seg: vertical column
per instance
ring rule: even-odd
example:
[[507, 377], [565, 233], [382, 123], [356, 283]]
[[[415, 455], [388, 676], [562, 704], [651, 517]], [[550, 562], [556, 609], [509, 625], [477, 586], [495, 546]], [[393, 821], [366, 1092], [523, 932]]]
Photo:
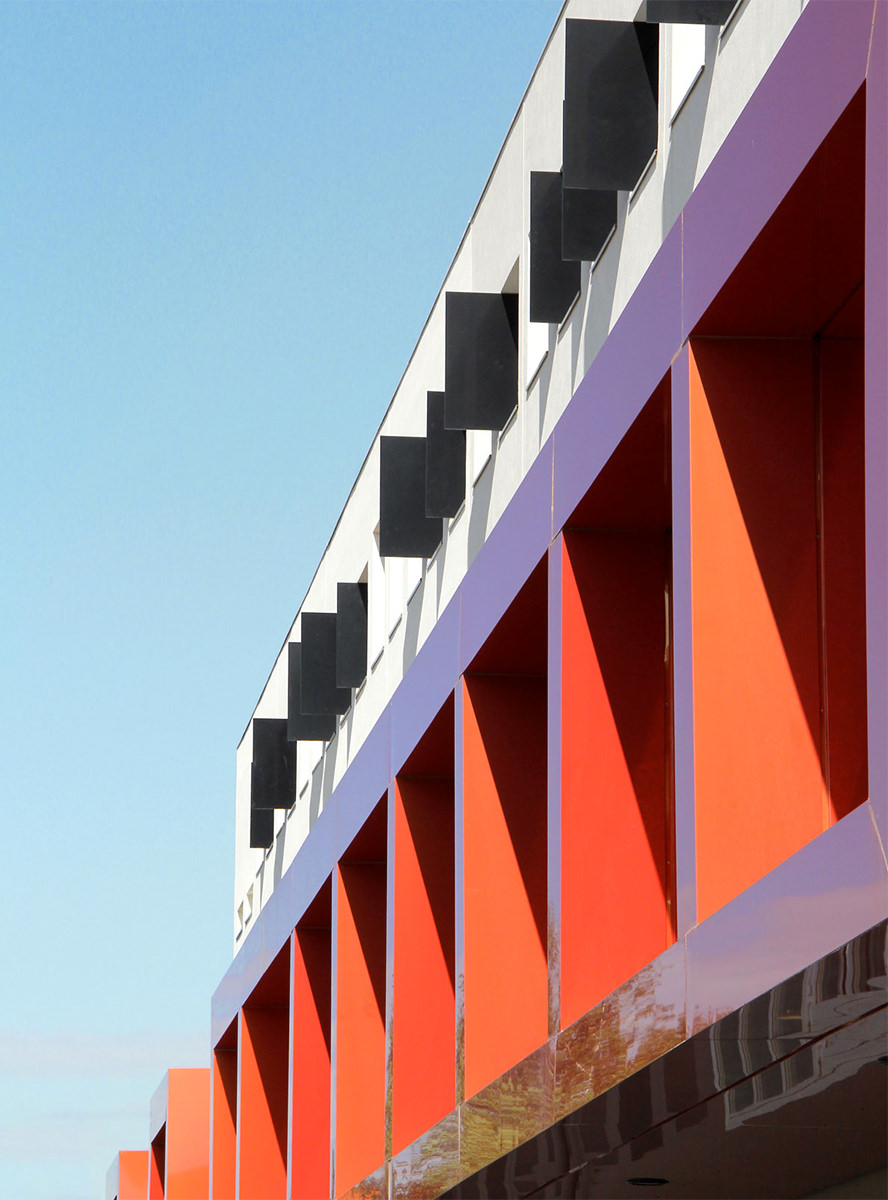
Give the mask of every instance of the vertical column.
[[547, 747], [547, 886], [548, 1032], [550, 1037], [556, 1034], [562, 1027], [562, 769], [562, 585], [563, 534], [559, 534], [550, 546], [547, 556], [548, 583]]
[[213, 1052], [211, 1112], [210, 1193], [212, 1200], [230, 1200], [236, 1193], [237, 1119], [237, 1023], [235, 1020]]
[[884, 846], [888, 846], [888, 741], [883, 734], [888, 724], [888, 349], [884, 335], [888, 324], [888, 156], [885, 149], [888, 138], [888, 15], [884, 1], [875, 6], [866, 83], [865, 323], [866, 429], [866, 540], [867, 678], [869, 742], [869, 791]]
[[695, 811], [693, 639], [691, 540], [691, 489], [689, 376], [689, 347], [685, 345], [672, 364], [671, 379], [672, 579], [671, 631], [673, 676], [672, 699], [674, 750], [674, 806], [676, 933], [680, 939], [697, 923], [696, 830]]
[[464, 685], [461, 677], [457, 682], [453, 693], [454, 717], [454, 911], [455, 918], [454, 939], [455, 1000], [455, 1061], [456, 1105], [462, 1104], [466, 1098], [465, 1071], [465, 935], [466, 928], [465, 881], [465, 742], [464, 736], [465, 720]]
[[296, 928], [292, 937], [290, 1012], [291, 1050], [289, 1182], [288, 1200], [317, 1200], [330, 1194], [331, 1054], [331, 903], [329, 882], [319, 898]]
[[385, 852], [386, 874], [385, 925], [385, 1006], [384, 1013], [385, 1035], [385, 1102], [384, 1157], [389, 1160], [392, 1156], [393, 1136], [394, 1052], [393, 1041], [394, 1019], [395, 897], [396, 784], [394, 780], [390, 780], [387, 791], [386, 812], [386, 841]]

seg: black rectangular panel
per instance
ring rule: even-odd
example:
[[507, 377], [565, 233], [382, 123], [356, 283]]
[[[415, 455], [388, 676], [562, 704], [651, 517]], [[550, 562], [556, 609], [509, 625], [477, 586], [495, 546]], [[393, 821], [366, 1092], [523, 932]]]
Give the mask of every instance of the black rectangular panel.
[[347, 711], [351, 703], [351, 690], [347, 687], [338, 687], [336, 681], [336, 639], [337, 619], [335, 613], [321, 613], [303, 612], [301, 618], [301, 655], [302, 671], [300, 709], [307, 713], [341, 715]]
[[531, 321], [545, 323], [559, 323], [564, 316], [580, 290], [580, 262], [564, 261], [562, 257], [562, 181], [560, 172], [543, 172], [531, 171], [530, 176], [530, 285], [529, 316]]
[[288, 649], [288, 701], [287, 736], [289, 741], [327, 741], [336, 733], [336, 714], [306, 714], [301, 711], [301, 676], [302, 666], [301, 643], [290, 642]]
[[467, 293], [447, 292], [445, 302], [445, 424], [448, 429], [480, 429], [501, 430], [517, 403], [518, 357], [518, 296], [498, 293]]
[[366, 676], [367, 668], [367, 583], [338, 582], [337, 586], [336, 667], [336, 682], [339, 687], [359, 687]]
[[250, 847], [267, 849], [273, 845], [274, 837], [274, 811], [270, 809], [258, 809], [251, 806], [250, 815]]
[[445, 392], [427, 392], [426, 480], [425, 491], [425, 511], [427, 516], [442, 518], [456, 515], [465, 498], [466, 482], [466, 435], [464, 430], [450, 430], [445, 427]]
[[251, 778], [251, 802], [253, 807], [259, 809], [289, 809], [295, 800], [296, 782], [296, 758], [295, 745], [287, 739], [287, 718], [253, 718], [253, 748]]
[[645, 21], [652, 23], [676, 23], [708, 25], [723, 25], [736, 5], [737, 0], [646, 0]]
[[426, 516], [426, 438], [381, 436], [380, 441], [380, 503], [379, 552], [382, 557], [415, 557], [426, 558], [432, 555], [442, 539], [442, 520]]
[[605, 191], [633, 189], [657, 145], [658, 125], [657, 117], [659, 29], [657, 25], [614, 21], [568, 19], [566, 25], [562, 168], [565, 187]]
[[562, 255], [564, 259], [592, 262], [596, 260], [616, 223], [618, 198], [616, 191], [600, 191], [564, 188], [562, 194]]

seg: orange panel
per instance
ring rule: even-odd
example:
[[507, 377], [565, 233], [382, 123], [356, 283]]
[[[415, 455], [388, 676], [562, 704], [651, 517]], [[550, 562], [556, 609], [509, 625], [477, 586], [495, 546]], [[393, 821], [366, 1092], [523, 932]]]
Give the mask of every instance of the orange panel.
[[330, 1193], [330, 1103], [331, 1081], [330, 1043], [331, 965], [331, 928], [296, 929], [293, 941], [292, 1045], [293, 1049], [291, 1133], [292, 1143], [291, 1178], [291, 1200], [315, 1200]]
[[212, 1167], [211, 1176], [211, 1200], [229, 1200], [235, 1193], [236, 1165], [237, 1087], [237, 1049], [216, 1049], [213, 1058], [212, 1135], [211, 1152]]
[[336, 1143], [335, 1191], [338, 1196], [383, 1164], [385, 1153], [386, 1077], [385, 1058], [386, 868], [384, 862], [352, 863], [340, 863], [337, 870], [336, 973]]
[[666, 948], [673, 939], [670, 916], [671, 886], [667, 868], [667, 813], [670, 809], [671, 773], [667, 721], [666, 595], [668, 586], [668, 543], [664, 535], [645, 533], [570, 533], [564, 535], [562, 565], [562, 874], [561, 1020], [567, 1026]]
[[546, 1040], [548, 1032], [548, 994], [546, 940], [546, 908], [547, 904], [546, 767], [547, 713], [545, 680], [529, 676], [464, 676], [464, 724], [463, 747], [465, 979], [465, 1091], [468, 1098]]
[[149, 1200], [164, 1200], [165, 1172], [165, 1137], [166, 1129], [164, 1125], [152, 1141], [149, 1153], [149, 1177], [148, 1196]]
[[209, 1188], [210, 1068], [176, 1069], [169, 1071], [165, 1152], [166, 1158], [165, 1200], [207, 1200]]
[[698, 920], [704, 919], [816, 836], [823, 829], [823, 791], [820, 756], [818, 588], [816, 551], [815, 442], [813, 356], [809, 341], [693, 340], [690, 351], [691, 526]]
[[395, 1155], [455, 1107], [454, 896], [454, 820], [452, 779], [398, 778], [395, 799], [395, 837], [394, 930], [392, 1151]]
[[828, 774], [831, 822], [839, 819], [868, 798], [867, 741], [865, 554], [864, 427], [864, 344], [861, 339], [835, 340], [823, 339], [820, 352], [822, 415], [823, 520], [823, 571], [825, 634], [825, 683], [828, 724]]
[[118, 1156], [118, 1200], [145, 1200], [148, 1193], [149, 1169], [149, 1151], [121, 1151]]
[[240, 1092], [238, 1100], [238, 1152], [239, 1196], [245, 1200], [285, 1200], [287, 1179], [287, 1132], [289, 1044], [288, 1011], [286, 1006], [254, 1006], [246, 1003], [241, 1010], [240, 1037]]

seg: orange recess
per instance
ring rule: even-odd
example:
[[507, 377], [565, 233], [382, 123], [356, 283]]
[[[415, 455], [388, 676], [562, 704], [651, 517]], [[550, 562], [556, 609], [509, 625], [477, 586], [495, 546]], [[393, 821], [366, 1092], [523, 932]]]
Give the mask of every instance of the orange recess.
[[293, 936], [292, 982], [292, 1035], [291, 1200], [312, 1200], [330, 1193], [330, 1139], [331, 1089], [330, 1027], [331, 1017], [331, 927], [297, 928]]
[[672, 883], [667, 866], [667, 815], [670, 810], [671, 764], [667, 726], [666, 598], [669, 582], [668, 535], [642, 532], [568, 532], [564, 534], [562, 556], [562, 876], [561, 1021], [564, 1028], [665, 949], [673, 940], [670, 905]]
[[825, 680], [827, 724], [827, 774], [830, 804], [829, 821], [837, 821], [868, 798], [866, 671], [865, 486], [864, 455], [864, 344], [862, 338], [823, 339], [820, 345], [820, 374], [822, 415], [823, 595]]
[[455, 1107], [454, 894], [454, 836], [453, 777], [447, 778], [398, 778], [395, 793], [394, 977], [393, 992], [393, 1154], [398, 1153]]
[[809, 341], [697, 339], [690, 346], [691, 530], [695, 728], [694, 732], [698, 919], [704, 919], [820, 833], [823, 827], [823, 789], [820, 754], [818, 608], [816, 541], [814, 384], [812, 347]]
[[464, 762], [465, 1062], [465, 1090], [467, 1099], [545, 1041], [548, 1033], [548, 997], [546, 914], [547, 901], [546, 768], [546, 679], [526, 676], [468, 675], [464, 676]]
[[211, 1200], [226, 1200], [235, 1194], [236, 1186], [237, 1073], [237, 1048], [217, 1048], [213, 1057], [212, 1134]]
[[243, 1197], [260, 1197], [264, 1200], [285, 1200], [287, 1179], [288, 1042], [288, 1009], [286, 1005], [246, 1005], [241, 1010], [240, 1035], [239, 1156], [239, 1195]]
[[379, 862], [341, 862], [337, 870], [336, 889], [337, 916], [336, 925], [336, 1141], [335, 1194], [340, 1195], [383, 1164], [385, 1153], [386, 1078], [385, 1055], [386, 866]]
[[152, 1141], [149, 1154], [148, 1200], [164, 1200], [165, 1176], [165, 1146], [166, 1126], [164, 1125]]

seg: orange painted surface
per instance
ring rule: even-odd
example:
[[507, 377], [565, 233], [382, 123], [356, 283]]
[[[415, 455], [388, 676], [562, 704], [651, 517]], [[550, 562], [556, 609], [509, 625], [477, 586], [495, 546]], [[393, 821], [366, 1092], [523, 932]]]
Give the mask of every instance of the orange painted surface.
[[165, 1141], [166, 1127], [164, 1126], [153, 1139], [149, 1152], [149, 1169], [148, 1200], [164, 1200], [165, 1172]]
[[671, 761], [667, 731], [666, 592], [668, 581], [668, 544], [665, 535], [648, 533], [601, 533], [569, 531], [564, 534], [562, 557], [562, 872], [561, 1023], [565, 1028], [674, 941], [669, 904], [672, 884], [667, 864], [667, 813], [671, 811]]
[[212, 1200], [228, 1200], [235, 1195], [236, 1160], [237, 1090], [237, 1049], [216, 1049], [213, 1058], [212, 1132], [212, 1151], [211, 1192]]
[[820, 753], [818, 588], [816, 550], [815, 445], [813, 357], [810, 341], [695, 340], [690, 345], [691, 528], [698, 920], [704, 919], [815, 837], [823, 828], [823, 791]]
[[822, 453], [823, 467], [823, 569], [825, 632], [825, 677], [828, 723], [829, 821], [837, 821], [868, 798], [866, 678], [865, 521], [864, 463], [864, 343], [861, 339], [825, 340], [821, 341]]
[[452, 779], [398, 778], [395, 797], [395, 846], [394, 925], [392, 1150], [397, 1154], [455, 1107], [454, 890], [454, 820]]
[[315, 1200], [330, 1193], [330, 1099], [331, 1089], [330, 1024], [331, 932], [329, 928], [296, 929], [293, 939], [292, 979], [293, 997], [292, 1022], [292, 1129], [291, 1200]]
[[149, 1151], [121, 1151], [118, 1156], [118, 1200], [145, 1200], [148, 1193], [149, 1169]]
[[464, 677], [464, 762], [465, 1094], [468, 1098], [543, 1043], [548, 1033], [546, 929], [547, 882], [546, 833], [546, 682], [542, 678], [468, 675]]
[[165, 1200], [207, 1200], [209, 1192], [210, 1068], [174, 1069], [169, 1071], [165, 1152], [166, 1158]]
[[238, 1098], [239, 1178], [239, 1194], [243, 1199], [282, 1200], [286, 1197], [287, 1171], [287, 1129], [289, 1044], [288, 1011], [286, 1006], [252, 1006], [248, 1004], [241, 1009], [240, 1034], [240, 1093]]
[[383, 1164], [385, 1154], [386, 1060], [385, 1009], [386, 920], [386, 868], [384, 862], [354, 863], [340, 863], [337, 870], [336, 987], [336, 1135], [335, 1194], [340, 1195]]

